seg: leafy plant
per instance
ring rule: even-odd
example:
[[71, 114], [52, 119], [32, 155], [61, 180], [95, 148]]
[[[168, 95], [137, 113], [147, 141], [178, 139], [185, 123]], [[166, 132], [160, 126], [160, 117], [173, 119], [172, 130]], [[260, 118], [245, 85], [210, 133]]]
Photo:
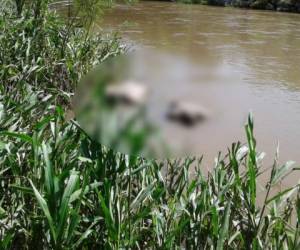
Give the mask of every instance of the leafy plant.
[[290, 162], [279, 167], [277, 154], [265, 190], [265, 197], [262, 203], [257, 202], [258, 176], [262, 174], [262, 164], [263, 154], [257, 153], [252, 115], [245, 126], [247, 144], [233, 143], [225, 155], [219, 153], [211, 172], [207, 175], [202, 174], [202, 159], [189, 158], [159, 161], [121, 154], [107, 148], [92, 140], [73, 119], [66, 119], [77, 80], [94, 65], [102, 62], [106, 58], [122, 53], [123, 49], [115, 39], [107, 40], [102, 37], [93, 37], [81, 28], [69, 26], [55, 14], [47, 9], [37, 22], [33, 12], [24, 5], [21, 17], [6, 11], [1, 17], [0, 25], [1, 29], [0, 73], [1, 77], [0, 98], [0, 249], [216, 249], [299, 249], [300, 244], [299, 235], [300, 207], [299, 184], [272, 195], [271, 191], [289, 172], [298, 170]]

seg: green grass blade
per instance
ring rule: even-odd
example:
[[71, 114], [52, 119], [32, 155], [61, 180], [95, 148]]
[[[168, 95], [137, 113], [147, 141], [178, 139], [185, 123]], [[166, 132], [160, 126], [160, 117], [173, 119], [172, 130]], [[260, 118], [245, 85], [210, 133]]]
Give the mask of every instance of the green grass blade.
[[34, 194], [46, 218], [47, 219], [50, 230], [54, 243], [56, 243], [56, 232], [54, 223], [51, 215], [46, 201], [41, 195], [34, 185], [31, 180], [29, 180], [31, 185], [34, 192]]
[[69, 210], [70, 198], [73, 193], [74, 192], [77, 185], [79, 179], [78, 174], [78, 173], [74, 171], [73, 170], [69, 179], [62, 198], [61, 203], [59, 210], [59, 223], [57, 233], [57, 237], [60, 241], [62, 239], [64, 235], [65, 227], [68, 217], [67, 216], [69, 212]]
[[224, 248], [224, 244], [226, 239], [228, 235], [229, 225], [229, 221], [231, 210], [231, 200], [229, 200], [226, 207], [222, 223], [222, 226], [219, 233], [219, 236], [217, 244], [217, 250], [223, 250]]

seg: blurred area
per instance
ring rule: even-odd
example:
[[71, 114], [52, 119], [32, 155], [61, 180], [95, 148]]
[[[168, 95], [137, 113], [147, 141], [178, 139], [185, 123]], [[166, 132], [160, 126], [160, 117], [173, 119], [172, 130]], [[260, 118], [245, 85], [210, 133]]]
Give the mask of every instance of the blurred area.
[[[213, 112], [204, 101], [193, 96], [193, 84], [202, 84], [213, 83], [219, 74], [210, 70], [197, 71], [187, 64], [183, 67], [182, 62], [174, 72], [174, 63], [170, 63], [179, 60], [175, 57], [159, 54], [152, 50], [144, 50], [121, 55], [107, 60], [84, 77], [77, 89], [74, 100], [74, 106], [76, 118], [85, 131], [93, 138], [105, 146], [111, 147], [120, 152], [140, 155], [155, 158], [179, 157], [188, 156], [199, 156], [196, 137], [203, 126], [211, 119]], [[191, 85], [188, 89], [185, 84]]]

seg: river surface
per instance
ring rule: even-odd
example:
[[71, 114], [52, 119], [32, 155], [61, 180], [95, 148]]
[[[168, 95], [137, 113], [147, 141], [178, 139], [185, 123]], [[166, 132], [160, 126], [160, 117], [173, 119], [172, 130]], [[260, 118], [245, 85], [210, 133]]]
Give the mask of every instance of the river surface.
[[[183, 133], [182, 140], [187, 140], [201, 156], [203, 153], [208, 162], [216, 156], [218, 151], [223, 151], [235, 141], [245, 142], [244, 127], [249, 110], [253, 112], [255, 120], [255, 133], [258, 144], [258, 149], [266, 152], [266, 163], [270, 164], [276, 150], [278, 141], [280, 145], [280, 163], [291, 159], [300, 162], [300, 15], [294, 14], [215, 7], [196, 5], [186, 5], [167, 2], [158, 2], [142, 1], [133, 5], [117, 5], [106, 13], [99, 26], [106, 30], [117, 31], [130, 47], [139, 51], [152, 51], [157, 54], [160, 62], [164, 61], [164, 70], [154, 63], [152, 67], [143, 67], [149, 74], [153, 74], [157, 71], [164, 71], [168, 73], [156, 73], [161, 76], [159, 80], [166, 90], [199, 103], [211, 112], [210, 118], [193, 132], [192, 136], [188, 137]], [[149, 54], [145, 53], [143, 60], [148, 63], [150, 59]], [[300, 176], [298, 172], [290, 178], [296, 180]], [[157, 102], [163, 101], [164, 95]]]

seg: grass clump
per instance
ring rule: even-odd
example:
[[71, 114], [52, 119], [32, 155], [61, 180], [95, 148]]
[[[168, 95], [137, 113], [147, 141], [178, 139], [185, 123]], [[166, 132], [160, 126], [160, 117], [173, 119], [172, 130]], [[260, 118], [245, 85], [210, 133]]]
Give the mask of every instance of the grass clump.
[[298, 184], [271, 196], [269, 191], [294, 167], [290, 162], [280, 167], [276, 157], [266, 189], [266, 196], [262, 205], [257, 205], [257, 177], [262, 173], [262, 155], [256, 151], [256, 143], [253, 132], [253, 121], [251, 115], [245, 128], [248, 145], [234, 143], [224, 156], [219, 154], [212, 170], [207, 176], [202, 173], [201, 159], [190, 158], [175, 160], [155, 161], [117, 153], [92, 140], [75, 121], [66, 121], [65, 113], [79, 78], [93, 66], [108, 57], [122, 52], [118, 42], [87, 34], [85, 30], [67, 24], [46, 8], [42, 15], [35, 16], [32, 8], [26, 8], [20, 13], [15, 14], [11, 9], [1, 16], [1, 36], [0, 71], [2, 84], [0, 90], [0, 249], [276, 249], [299, 249], [300, 196]]

